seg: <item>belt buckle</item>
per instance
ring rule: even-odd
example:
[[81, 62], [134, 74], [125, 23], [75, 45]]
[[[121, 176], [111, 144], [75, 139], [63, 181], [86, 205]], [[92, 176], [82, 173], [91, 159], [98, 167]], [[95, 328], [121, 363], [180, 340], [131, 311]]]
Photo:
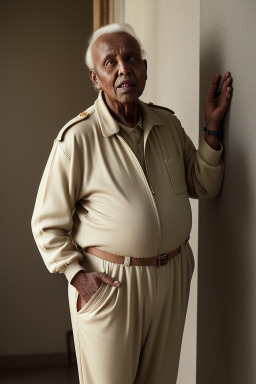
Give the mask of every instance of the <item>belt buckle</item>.
[[168, 263], [168, 254], [164, 254], [162, 255], [156, 256], [156, 267], [159, 267]]

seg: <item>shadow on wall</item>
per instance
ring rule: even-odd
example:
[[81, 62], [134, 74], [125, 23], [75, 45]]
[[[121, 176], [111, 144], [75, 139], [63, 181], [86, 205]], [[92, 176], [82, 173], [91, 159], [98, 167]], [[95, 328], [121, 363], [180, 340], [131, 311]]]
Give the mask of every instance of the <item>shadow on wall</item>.
[[83, 62], [83, 49], [92, 30], [93, 1], [78, 0], [74, 3], [67, 0], [50, 1], [14, 0], [0, 3], [1, 67], [2, 71], [0, 100], [1, 110], [1, 187], [1, 218], [0, 227], [1, 278], [0, 301], [2, 305], [0, 323], [1, 334], [0, 351], [0, 369], [7, 356], [11, 365], [13, 357], [31, 356], [61, 354], [66, 353], [66, 333], [71, 327], [67, 296], [67, 279], [62, 275], [51, 275], [47, 270], [39, 253], [32, 235], [30, 223], [37, 191], [53, 142], [62, 126], [69, 120], [94, 102], [95, 95]]
[[[199, 202], [199, 248], [198, 299], [198, 339], [197, 362], [197, 384], [221, 384], [250, 383], [254, 382], [252, 378], [255, 373], [255, 365], [253, 364], [255, 328], [253, 319], [255, 282], [253, 264], [255, 245], [254, 210], [253, 176], [250, 172], [251, 164], [242, 136], [245, 123], [242, 112], [236, 104], [235, 92], [239, 89], [239, 82], [235, 80], [235, 90], [230, 110], [224, 123], [224, 153], [225, 173], [223, 185], [220, 195], [214, 199]], [[204, 55], [201, 59], [200, 87], [201, 99], [201, 111], [203, 111], [203, 101], [212, 78], [217, 71], [223, 74], [226, 69], [232, 72], [232, 68], [225, 68], [221, 60], [223, 56], [219, 46], [211, 46], [203, 48]], [[232, 75], [236, 78], [234, 71]]]

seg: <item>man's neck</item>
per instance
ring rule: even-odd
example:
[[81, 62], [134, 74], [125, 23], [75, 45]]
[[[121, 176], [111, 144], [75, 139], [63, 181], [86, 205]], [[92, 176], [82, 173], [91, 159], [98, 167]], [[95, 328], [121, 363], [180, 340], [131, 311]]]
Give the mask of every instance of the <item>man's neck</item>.
[[115, 103], [115, 105], [109, 102], [107, 95], [103, 94], [103, 98], [110, 112], [115, 119], [122, 124], [129, 127], [133, 127], [137, 124], [138, 120], [138, 104], [136, 100], [136, 102], [127, 104]]

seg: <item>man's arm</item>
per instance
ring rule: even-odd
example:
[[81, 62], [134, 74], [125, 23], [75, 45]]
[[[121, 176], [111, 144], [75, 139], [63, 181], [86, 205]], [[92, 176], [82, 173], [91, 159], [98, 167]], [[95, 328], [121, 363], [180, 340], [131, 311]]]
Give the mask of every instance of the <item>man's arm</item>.
[[116, 286], [120, 285], [110, 277], [100, 272], [86, 272], [79, 262], [83, 257], [68, 234], [72, 231], [73, 223], [73, 213], [76, 203], [80, 198], [81, 182], [82, 178], [81, 169], [75, 161], [73, 153], [68, 152], [67, 148], [57, 140], [56, 140], [46, 166], [39, 188], [32, 220], [32, 228], [35, 240], [45, 263], [50, 272], [54, 272], [64, 273], [66, 277], [78, 291], [83, 300], [83, 304], [89, 300], [91, 296], [95, 293], [101, 284], [101, 282]]
[[[182, 129], [182, 134], [181, 139], [183, 144], [184, 158], [184, 163], [186, 175], [186, 180], [189, 196], [195, 198], [211, 198], [217, 196], [221, 188], [223, 176], [223, 164], [221, 157], [223, 150], [222, 144], [217, 136], [206, 134], [202, 138], [198, 151], [195, 147], [190, 139]], [[218, 92], [221, 76], [217, 74], [214, 78], [207, 97], [205, 101], [205, 123], [208, 130], [220, 132], [221, 124], [229, 105], [232, 95], [232, 79], [229, 72], [226, 72], [223, 78], [222, 84], [220, 88], [220, 92]]]
[[45, 264], [49, 271], [53, 273], [64, 273], [69, 281], [73, 278], [75, 274], [85, 269], [78, 263], [83, 257], [69, 236], [73, 226], [73, 222], [72, 213], [75, 207], [75, 203], [79, 197], [79, 173], [75, 164], [71, 161], [72, 155], [68, 153], [60, 144], [58, 140], [55, 140], [54, 144], [42, 177], [37, 196], [31, 224], [34, 237]]

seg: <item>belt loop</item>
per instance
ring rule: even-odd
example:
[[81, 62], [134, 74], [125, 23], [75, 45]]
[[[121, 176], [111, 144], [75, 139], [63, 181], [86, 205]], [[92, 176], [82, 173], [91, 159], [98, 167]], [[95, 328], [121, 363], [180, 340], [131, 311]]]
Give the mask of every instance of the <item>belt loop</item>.
[[130, 261], [130, 257], [125, 256], [124, 259], [124, 266], [129, 267], [131, 265]]

